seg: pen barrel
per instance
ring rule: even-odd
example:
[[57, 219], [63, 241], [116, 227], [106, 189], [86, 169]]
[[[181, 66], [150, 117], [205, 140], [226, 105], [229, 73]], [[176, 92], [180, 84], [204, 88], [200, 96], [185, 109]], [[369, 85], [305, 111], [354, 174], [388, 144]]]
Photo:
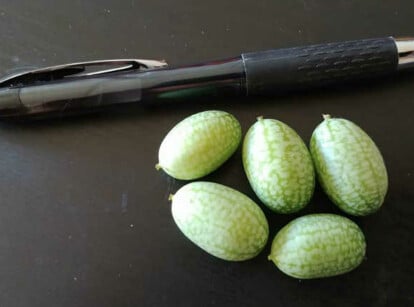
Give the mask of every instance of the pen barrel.
[[245, 67], [247, 91], [248, 95], [258, 95], [314, 87], [329, 85], [336, 83], [376, 77], [392, 73], [398, 70], [398, 52], [394, 38], [371, 39], [315, 45], [266, 51], [262, 52], [248, 53], [242, 55]]
[[152, 102], [163, 102], [171, 100], [196, 99], [202, 97], [210, 97], [226, 95], [245, 95], [244, 68], [241, 57], [171, 69], [158, 69], [126, 73], [107, 74], [103, 76], [95, 76], [76, 78], [66, 78], [52, 82], [48, 82], [21, 87], [0, 88], [0, 117], [9, 118], [38, 118], [57, 117], [82, 113], [87, 113], [117, 106], [139, 103]]

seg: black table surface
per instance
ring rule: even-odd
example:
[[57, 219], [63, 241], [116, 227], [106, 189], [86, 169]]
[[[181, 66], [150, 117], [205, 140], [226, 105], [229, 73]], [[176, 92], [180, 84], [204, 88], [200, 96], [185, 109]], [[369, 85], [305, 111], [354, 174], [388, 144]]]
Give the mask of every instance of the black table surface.
[[[413, 94], [414, 76], [406, 75], [384, 81], [275, 97], [244, 100], [217, 98], [205, 101], [194, 100], [185, 103], [140, 107], [127, 111], [106, 112], [94, 115], [22, 124], [0, 123], [0, 306], [12, 307], [31, 306], [372, 306], [414, 306], [413, 234], [414, 192], [414, 107]], [[384, 206], [374, 215], [354, 219], [366, 234], [367, 256], [360, 267], [353, 272], [333, 278], [301, 281], [284, 275], [267, 259], [271, 240], [280, 228], [295, 217], [314, 212], [331, 212], [341, 214], [318, 187], [309, 206], [298, 214], [282, 216], [263, 208], [270, 225], [270, 240], [264, 251], [255, 259], [243, 262], [227, 262], [213, 257], [198, 248], [182, 235], [172, 219], [168, 196], [184, 184], [154, 169], [161, 140], [176, 123], [191, 114], [208, 109], [220, 109], [232, 113], [240, 120], [244, 133], [259, 115], [284, 121], [296, 130], [307, 143], [323, 112], [352, 120], [370, 134], [382, 151], [389, 173], [390, 186]], [[23, 67], [43, 66], [85, 60], [116, 58], [144, 58], [165, 59], [177, 65], [238, 55], [243, 52], [335, 41], [377, 37], [414, 35], [414, 4], [412, 0], [390, 1], [359, 0], [227, 1], [210, 0], [92, 1], [2, 1], [0, 8], [1, 75]], [[258, 202], [242, 170], [240, 149], [222, 168], [203, 179], [235, 187]]]

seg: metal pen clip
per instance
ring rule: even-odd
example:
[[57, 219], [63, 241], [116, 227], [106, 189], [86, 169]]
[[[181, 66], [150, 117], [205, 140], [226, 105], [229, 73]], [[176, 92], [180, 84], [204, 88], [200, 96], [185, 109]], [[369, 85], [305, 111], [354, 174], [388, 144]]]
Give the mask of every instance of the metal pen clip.
[[[168, 65], [165, 61], [142, 59], [112, 59], [110, 60], [101, 60], [80, 62], [64, 64], [25, 71], [13, 74], [0, 79], [0, 88], [5, 87], [13, 87], [30, 85], [36, 82], [43, 82], [59, 80], [66, 78], [84, 77], [89, 76], [101, 75], [118, 72], [127, 71], [155, 69], [165, 67]], [[86, 69], [93, 67], [106, 67], [103, 69], [87, 72]]]

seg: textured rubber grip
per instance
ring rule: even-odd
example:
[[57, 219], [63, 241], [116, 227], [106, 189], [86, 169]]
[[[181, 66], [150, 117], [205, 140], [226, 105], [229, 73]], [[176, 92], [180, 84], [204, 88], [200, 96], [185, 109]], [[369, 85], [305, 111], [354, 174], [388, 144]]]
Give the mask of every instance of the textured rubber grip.
[[372, 39], [315, 45], [266, 51], [262, 52], [248, 53], [242, 55], [245, 67], [247, 94], [252, 95], [272, 93], [282, 91], [329, 85], [329, 84], [374, 77], [395, 72], [398, 65], [398, 53], [394, 39], [390, 38]]

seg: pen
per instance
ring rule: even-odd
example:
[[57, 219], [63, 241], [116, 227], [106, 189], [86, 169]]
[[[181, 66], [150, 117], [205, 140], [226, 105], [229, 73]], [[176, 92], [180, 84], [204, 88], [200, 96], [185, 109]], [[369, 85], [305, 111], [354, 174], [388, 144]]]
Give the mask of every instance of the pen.
[[15, 118], [39, 115], [43, 117], [78, 113], [121, 104], [183, 99], [204, 96], [231, 95], [248, 96], [267, 95], [287, 91], [291, 91], [389, 75], [405, 69], [414, 69], [414, 38], [388, 38], [368, 39], [246, 53], [234, 58], [180, 67], [170, 67], [165, 61], [127, 59], [84, 62], [60, 65], [27, 71], [9, 76], [0, 79], [0, 118]]

